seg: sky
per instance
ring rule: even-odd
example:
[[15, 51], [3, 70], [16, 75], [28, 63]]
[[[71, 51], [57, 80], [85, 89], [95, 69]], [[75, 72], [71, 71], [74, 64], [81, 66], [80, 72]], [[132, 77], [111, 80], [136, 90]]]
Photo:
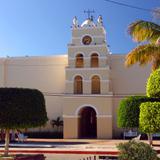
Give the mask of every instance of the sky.
[[[142, 11], [142, 10], [133, 9], [107, 2], [104, 0], [0, 0], [0, 57], [4, 57], [8, 56], [12, 57], [23, 56], [37, 56], [54, 55], [58, 55], [67, 54], [67, 44], [71, 42], [71, 30], [72, 20], [74, 16], [77, 16], [80, 25], [88, 16], [84, 14], [84, 10], [93, 10], [96, 12], [92, 15], [97, 19], [98, 15], [102, 15], [105, 29], [107, 34], [106, 35], [107, 43], [110, 47], [110, 51], [114, 54], [126, 54], [137, 45], [131, 38], [127, 33], [127, 28], [130, 23], [135, 21], [139, 19], [150, 21], [154, 20], [152, 16], [151, 12]], [[152, 9], [160, 7], [160, 0], [115, 0], [115, 1], [148, 9]]]

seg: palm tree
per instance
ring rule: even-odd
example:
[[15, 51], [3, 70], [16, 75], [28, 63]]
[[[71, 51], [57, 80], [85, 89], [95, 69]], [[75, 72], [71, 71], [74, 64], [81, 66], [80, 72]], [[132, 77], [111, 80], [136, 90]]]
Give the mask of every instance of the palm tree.
[[56, 117], [58, 118], [56, 119], [51, 120], [51, 124], [53, 127], [54, 129], [55, 125], [57, 127], [57, 131], [59, 131], [60, 126], [63, 126], [63, 120], [60, 119], [60, 117]]
[[142, 20], [138, 20], [138, 21], [131, 23], [128, 28], [128, 32], [136, 42], [140, 42], [140, 45], [135, 48], [128, 53], [125, 60], [125, 65], [128, 67], [133, 65], [134, 64], [139, 62], [139, 65], [144, 65], [148, 63], [151, 63], [152, 65], [152, 70], [153, 70], [157, 69], [160, 65], [160, 27], [158, 24], [151, 22]]

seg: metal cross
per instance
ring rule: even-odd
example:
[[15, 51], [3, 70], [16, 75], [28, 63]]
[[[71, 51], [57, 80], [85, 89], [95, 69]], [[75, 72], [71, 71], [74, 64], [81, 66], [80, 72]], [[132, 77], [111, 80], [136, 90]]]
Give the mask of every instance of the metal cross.
[[93, 9], [92, 11], [88, 9], [87, 12], [85, 9], [84, 12], [85, 13], [89, 14], [88, 15], [88, 19], [92, 18], [91, 17], [91, 13], [95, 13], [95, 11]]

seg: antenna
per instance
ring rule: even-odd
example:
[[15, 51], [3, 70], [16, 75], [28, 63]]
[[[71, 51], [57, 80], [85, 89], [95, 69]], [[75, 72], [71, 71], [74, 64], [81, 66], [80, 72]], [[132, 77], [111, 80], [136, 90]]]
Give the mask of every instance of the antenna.
[[88, 9], [89, 10], [84, 10], [84, 14], [85, 12], [88, 16], [88, 19], [90, 19], [94, 17], [90, 14], [92, 13], [96, 13], [95, 12], [93, 9], [92, 11]]

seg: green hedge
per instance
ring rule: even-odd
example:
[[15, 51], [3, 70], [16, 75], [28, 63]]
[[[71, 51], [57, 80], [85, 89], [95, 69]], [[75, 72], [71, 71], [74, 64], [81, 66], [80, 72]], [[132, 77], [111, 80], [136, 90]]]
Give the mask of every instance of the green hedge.
[[160, 69], [158, 69], [152, 73], [151, 74], [149, 78], [148, 79], [147, 83], [146, 92], [148, 97], [160, 97]]
[[140, 119], [139, 117], [140, 130], [145, 133], [155, 133], [160, 131], [160, 102], [145, 102], [140, 105]]
[[118, 108], [118, 113], [117, 124], [119, 128], [138, 128], [139, 126], [139, 116], [140, 108], [139, 108], [141, 103], [151, 101], [149, 102], [160, 101], [160, 99], [155, 98], [151, 98], [144, 96], [132, 96], [121, 100]]
[[40, 126], [45, 124], [47, 120], [48, 120], [45, 106], [45, 102], [43, 94], [38, 90], [34, 89], [14, 88], [0, 88], [0, 128], [16, 129], [21, 128], [28, 128]]

